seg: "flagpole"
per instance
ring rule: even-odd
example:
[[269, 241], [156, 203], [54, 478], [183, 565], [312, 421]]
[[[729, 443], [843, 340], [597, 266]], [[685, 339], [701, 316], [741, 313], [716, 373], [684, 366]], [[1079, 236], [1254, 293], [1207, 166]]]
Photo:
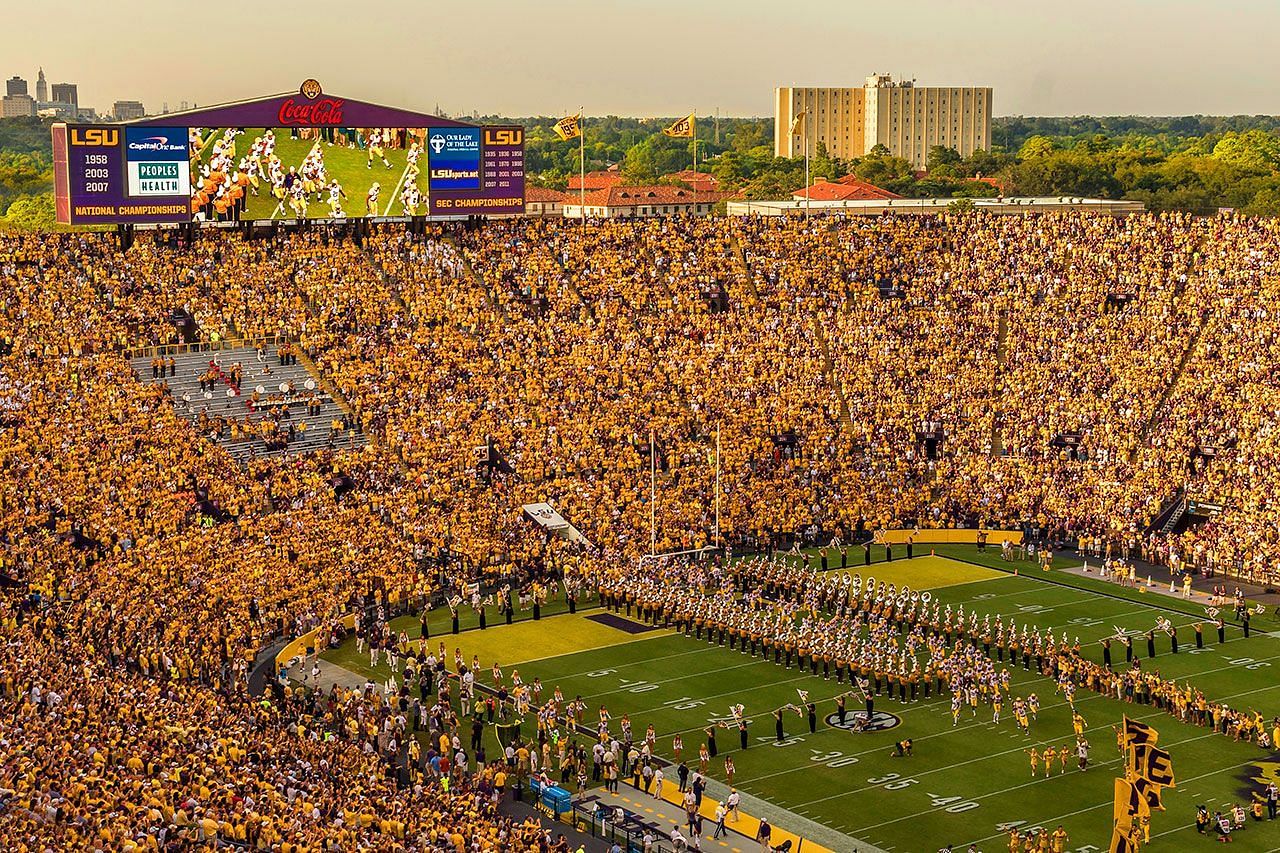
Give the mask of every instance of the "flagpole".
[[580, 162], [580, 209], [583, 231], [585, 234], [587, 217], [585, 207], [585, 130], [583, 126], [584, 114], [584, 109], [580, 105], [579, 120]]
[[697, 204], [697, 196], [698, 192], [697, 187], [698, 177], [697, 162], [697, 149], [696, 122], [696, 108], [691, 117], [690, 127], [692, 135], [693, 149], [693, 173], [694, 215], [698, 215]]
[[651, 554], [656, 554], [656, 448], [654, 431], [651, 429], [649, 450], [651, 459], [651, 499], [650, 503], [651, 511]]
[[806, 221], [809, 217], [810, 213], [810, 199], [811, 193], [810, 170], [810, 152], [807, 115], [804, 118], [804, 137], [805, 159], [805, 205]]

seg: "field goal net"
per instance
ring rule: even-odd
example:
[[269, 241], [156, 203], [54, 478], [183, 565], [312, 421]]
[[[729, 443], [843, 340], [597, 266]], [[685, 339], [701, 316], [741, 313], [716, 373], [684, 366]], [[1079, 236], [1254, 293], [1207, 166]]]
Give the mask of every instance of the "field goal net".
[[697, 562], [709, 559], [716, 554], [724, 550], [714, 546], [707, 546], [703, 548], [646, 554], [638, 558], [637, 570], [642, 570], [650, 565], [671, 562]]
[[521, 733], [523, 720], [518, 719], [510, 723], [495, 723], [494, 726], [496, 738], [504, 750], [508, 746], [522, 741]]

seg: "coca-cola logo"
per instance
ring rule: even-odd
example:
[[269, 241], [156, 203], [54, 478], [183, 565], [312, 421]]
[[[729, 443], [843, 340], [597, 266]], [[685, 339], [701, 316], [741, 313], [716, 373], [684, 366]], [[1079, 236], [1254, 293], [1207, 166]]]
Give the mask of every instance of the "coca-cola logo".
[[278, 120], [281, 126], [296, 125], [341, 125], [343, 116], [342, 110], [344, 103], [343, 99], [325, 98], [309, 103], [297, 103], [294, 98], [289, 98], [281, 104], [278, 113]]

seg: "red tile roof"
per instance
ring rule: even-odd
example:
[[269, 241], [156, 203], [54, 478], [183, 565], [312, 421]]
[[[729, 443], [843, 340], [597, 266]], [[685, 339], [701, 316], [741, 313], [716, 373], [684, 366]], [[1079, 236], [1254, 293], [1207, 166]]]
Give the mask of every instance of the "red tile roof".
[[[639, 205], [692, 205], [696, 202], [700, 204], [715, 203], [733, 197], [733, 193], [717, 191], [705, 192], [668, 185], [638, 186], [614, 186], [587, 193], [585, 200], [586, 206], [603, 207], [627, 207]], [[571, 193], [566, 200], [566, 204], [578, 204], [578, 198]]]
[[569, 198], [568, 194], [554, 189], [531, 186], [527, 186], [525, 192], [525, 201], [536, 203], [561, 202]]
[[815, 182], [812, 187], [806, 187], [791, 194], [792, 199], [803, 200], [807, 195], [811, 201], [881, 201], [885, 199], [901, 199], [901, 196], [870, 183], [863, 181], [851, 174], [847, 174], [836, 182], [822, 181]]
[[719, 182], [712, 174], [703, 172], [696, 172], [690, 169], [664, 175], [664, 179], [672, 181], [679, 181], [699, 191], [713, 191], [719, 188]]
[[587, 191], [604, 189], [621, 183], [623, 179], [620, 173], [614, 169], [605, 171], [595, 171], [587, 172], [584, 181], [577, 175], [571, 176], [568, 181], [568, 190], [579, 190], [584, 186]]
[[846, 174], [844, 178], [836, 178], [836, 183], [841, 183], [848, 187], [855, 187], [864, 192], [870, 193], [869, 199], [901, 199], [901, 196], [877, 186], [873, 183], [868, 183], [864, 181], [855, 174]]

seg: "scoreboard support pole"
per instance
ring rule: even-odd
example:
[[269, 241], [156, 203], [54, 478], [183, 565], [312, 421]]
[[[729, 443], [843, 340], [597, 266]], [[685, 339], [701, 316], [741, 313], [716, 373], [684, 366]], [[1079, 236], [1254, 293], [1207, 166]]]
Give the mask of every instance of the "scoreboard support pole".
[[120, 250], [125, 253], [131, 248], [134, 238], [134, 227], [130, 224], [117, 224], [117, 234]]

